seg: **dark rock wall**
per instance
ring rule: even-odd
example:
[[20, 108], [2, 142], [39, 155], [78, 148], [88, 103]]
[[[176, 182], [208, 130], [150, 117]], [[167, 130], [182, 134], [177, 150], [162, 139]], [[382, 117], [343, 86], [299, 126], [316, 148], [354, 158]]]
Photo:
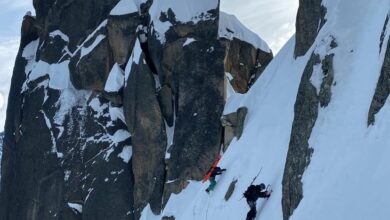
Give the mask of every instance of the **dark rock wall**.
[[156, 95], [156, 87], [153, 75], [148, 66], [143, 61], [145, 56], [141, 55], [138, 64], [132, 62], [132, 68], [124, 92], [124, 105], [126, 121], [132, 134], [133, 158], [132, 162], [133, 166], [134, 184], [134, 204], [136, 216], [139, 216], [144, 207], [150, 202], [151, 209], [156, 213], [159, 213], [162, 207], [161, 202], [162, 195], [165, 182], [165, 163], [164, 161], [167, 143], [164, 120]]
[[295, 209], [299, 204], [300, 201], [303, 197], [302, 185], [301, 178], [307, 166], [309, 165], [312, 152], [308, 142], [318, 114], [319, 101], [316, 92], [316, 88], [309, 82], [313, 72], [313, 66], [320, 63], [319, 56], [313, 54], [304, 71], [299, 88], [296, 102], [294, 108], [295, 115], [292, 127], [292, 131], [289, 146], [285, 167], [282, 185], [283, 185], [283, 195], [282, 199], [283, 215], [284, 220], [289, 219]]
[[[302, 183], [301, 179], [310, 162], [311, 156], [313, 152], [313, 146], [310, 146], [309, 141], [313, 128], [315, 125], [320, 107], [325, 108], [331, 102], [332, 88], [334, 85], [333, 54], [331, 50], [337, 47], [336, 39], [332, 36], [329, 36], [319, 43], [319, 47], [323, 47], [327, 48], [326, 54], [322, 57], [314, 50], [304, 70], [299, 87], [295, 105], [294, 106], [294, 117], [289, 145], [282, 184], [282, 196], [283, 219], [288, 220], [298, 206], [303, 196]], [[296, 42], [294, 54], [296, 57], [305, 55], [316, 39], [319, 32], [326, 21], [325, 17], [327, 9], [322, 5], [322, 0], [300, 0], [296, 23]], [[314, 77], [321, 79], [321, 85], [314, 85], [311, 79], [314, 74], [318, 74]]]
[[305, 55], [308, 50], [312, 45], [316, 38], [318, 33], [326, 21], [325, 17], [326, 13], [326, 8], [322, 4], [322, 0], [299, 0], [299, 5], [296, 22], [296, 34], [295, 57]]
[[[200, 21], [196, 24], [192, 22], [182, 23], [176, 20], [173, 10], [158, 17], [161, 21], [168, 21], [173, 25], [165, 34], [165, 42], [160, 42], [160, 35], [153, 30], [154, 23], [152, 21], [149, 28], [148, 46], [151, 58], [154, 62], [162, 88], [169, 91], [164, 92], [168, 94], [172, 93], [174, 98], [175, 114], [173, 146], [169, 146], [170, 158], [166, 160], [166, 183], [164, 187], [164, 203], [168, 200], [171, 193], [179, 193], [187, 184], [187, 180], [200, 180], [210, 167], [217, 156], [221, 143], [222, 127], [219, 122], [224, 106], [224, 62], [225, 50], [218, 38], [219, 7], [208, 12], [211, 18]], [[187, 45], [183, 46], [188, 37], [197, 40]]]
[[[283, 198], [282, 196], [283, 218], [288, 220], [298, 206], [303, 196], [302, 183], [301, 179], [306, 169], [310, 163], [311, 156], [313, 152], [313, 146], [310, 146], [309, 141], [312, 131], [315, 125], [320, 107], [325, 108], [330, 103], [332, 94], [332, 86], [334, 86], [334, 79], [333, 60], [334, 54], [330, 51], [337, 46], [334, 38], [330, 36], [331, 41], [328, 46], [328, 54], [322, 58], [314, 51], [308, 62], [303, 73], [298, 91], [296, 102], [294, 106], [294, 117], [288, 152], [287, 155], [282, 184]], [[311, 79], [314, 74], [322, 74], [316, 77], [321, 77], [322, 82], [317, 88], [312, 83]], [[314, 69], [320, 65], [321, 69]]]
[[[203, 42], [194, 42], [183, 49], [183, 62], [175, 67], [174, 73], [176, 81], [176, 101], [177, 105], [174, 139], [174, 143], [171, 149], [171, 157], [168, 161], [167, 180], [173, 182], [167, 186], [165, 193], [179, 192], [182, 184], [189, 179], [200, 180], [210, 167], [213, 162], [216, 158], [221, 145], [221, 141], [222, 128], [219, 118], [220, 118], [224, 107], [224, 83], [223, 58], [224, 51], [217, 41], [209, 43], [205, 41]], [[199, 57], [195, 60], [194, 61], [194, 57]]]
[[[24, 18], [22, 26], [22, 35], [20, 49], [19, 49], [15, 63], [14, 72], [11, 83], [10, 93], [8, 102], [7, 115], [5, 126], [5, 135], [3, 145], [2, 167], [1, 190], [2, 194], [0, 200], [1, 205], [0, 210], [0, 215], [1, 219], [10, 219], [12, 215], [16, 215], [16, 213], [11, 214], [11, 208], [14, 204], [12, 199], [17, 199], [13, 195], [15, 186], [9, 185], [10, 182], [16, 184], [15, 178], [17, 177], [16, 168], [19, 164], [21, 159], [17, 151], [16, 143], [20, 141], [21, 131], [20, 133], [21, 117], [22, 113], [21, 108], [23, 98], [21, 94], [22, 86], [26, 78], [24, 71], [27, 61], [23, 56], [22, 58], [23, 48], [32, 41], [37, 39], [37, 32], [35, 28], [33, 28], [33, 22], [36, 20], [28, 16]], [[23, 185], [23, 181], [19, 185]], [[22, 191], [20, 188], [18, 191]]]

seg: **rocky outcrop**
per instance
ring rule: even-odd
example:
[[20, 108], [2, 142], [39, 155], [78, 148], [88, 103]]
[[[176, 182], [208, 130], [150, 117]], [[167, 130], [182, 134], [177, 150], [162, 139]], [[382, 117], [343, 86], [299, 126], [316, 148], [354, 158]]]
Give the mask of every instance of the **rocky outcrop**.
[[283, 212], [283, 219], [288, 220], [303, 197], [302, 184], [301, 179], [306, 167], [309, 165], [312, 152], [313, 152], [308, 143], [311, 133], [318, 115], [318, 106], [319, 102], [315, 87], [311, 84], [310, 79], [312, 75], [314, 65], [318, 65], [320, 62], [319, 56], [313, 54], [304, 71], [299, 88], [296, 102], [294, 108], [295, 115], [292, 127], [292, 131], [289, 146], [285, 167], [283, 179], [283, 196], [282, 200]]
[[[85, 22], [95, 29], [103, 18], [93, 12], [79, 21], [71, 23], [66, 19], [80, 18], [78, 13], [82, 8], [72, 11], [66, 11], [74, 7], [78, 8], [82, 2], [70, 1], [66, 2], [34, 1], [37, 11], [37, 21], [32, 17], [27, 17], [22, 28], [22, 42], [14, 70], [7, 115], [4, 151], [2, 163], [2, 178], [0, 202], [0, 219], [50, 219], [54, 218], [69, 219], [132, 219], [132, 181], [132, 174], [129, 162], [131, 155], [130, 140], [126, 124], [110, 113], [116, 111], [110, 106], [108, 101], [93, 91], [76, 91], [70, 83], [68, 64], [73, 55], [71, 44], [77, 42], [82, 38], [87, 38]], [[89, 8], [82, 13], [97, 9], [102, 5], [93, 8]], [[106, 2], [104, 6], [106, 11], [111, 7]], [[66, 27], [72, 30], [65, 34]], [[50, 19], [59, 15], [61, 19]], [[79, 38], [67, 36], [71, 33]], [[79, 27], [83, 30], [76, 34]], [[56, 28], [63, 28], [63, 32]], [[35, 39], [39, 36], [40, 40]]]
[[334, 80], [334, 76], [333, 61], [334, 54], [327, 54], [321, 63], [321, 67], [323, 74], [323, 76], [321, 84], [318, 95], [321, 108], [322, 107], [327, 107], [330, 102], [332, 93], [331, 89], [334, 84], [333, 85]]
[[[171, 193], [179, 193], [187, 184], [187, 180], [200, 180], [207, 171], [217, 156], [220, 146], [220, 139], [222, 132], [219, 120], [224, 104], [224, 67], [223, 63], [224, 49], [218, 39], [219, 1], [213, 0], [215, 7], [207, 9], [206, 16], [195, 22], [190, 21], [175, 15], [175, 6], [165, 11], [153, 11], [154, 14], [150, 14], [153, 29], [148, 34], [148, 46], [151, 58], [154, 62], [162, 88], [166, 85], [170, 88], [174, 98], [176, 116], [173, 139], [173, 143], [169, 150], [171, 156], [167, 159], [166, 182], [164, 189], [164, 201], [167, 201]], [[162, 24], [171, 26], [164, 32], [159, 31]], [[198, 14], [197, 9], [188, 9], [191, 13]], [[152, 9], [159, 3], [153, 3]], [[167, 102], [169, 106], [169, 96]]]
[[24, 16], [21, 29], [21, 41], [20, 48], [23, 48], [31, 42], [37, 39], [38, 37], [38, 31], [35, 25], [35, 23], [36, 19], [31, 15], [31, 12], [29, 12]]
[[222, 126], [224, 127], [224, 143], [223, 143], [225, 147], [224, 152], [234, 137], [238, 138], [239, 140], [243, 132], [244, 124], [248, 110], [246, 107], [241, 107], [235, 112], [225, 115], [222, 116], [221, 119]]
[[153, 75], [148, 66], [143, 61], [145, 56], [141, 55], [140, 57], [136, 57], [137, 62], [128, 64], [132, 66], [130, 76], [127, 80], [127, 85], [124, 91], [124, 106], [126, 122], [132, 135], [133, 157], [132, 163], [133, 167], [134, 183], [134, 207], [136, 218], [138, 218], [141, 212], [146, 205], [150, 203], [152, 209], [155, 213], [159, 213], [161, 209], [161, 201], [165, 180], [165, 153], [167, 145], [167, 137], [165, 131], [164, 119], [156, 96], [156, 89]]
[[272, 52], [265, 52], [260, 49], [255, 48], [252, 44], [246, 42], [235, 38], [232, 40], [226, 40], [222, 38], [221, 40], [224, 44], [226, 48], [226, 53], [224, 62], [225, 66], [225, 72], [229, 73], [231, 78], [228, 80], [236, 92], [241, 93], [246, 93], [253, 84], [259, 77], [273, 57]]
[[384, 60], [383, 65], [381, 69], [381, 73], [379, 78], [378, 81], [374, 96], [372, 101], [368, 115], [368, 125], [371, 125], [375, 123], [375, 116], [385, 104], [386, 101], [389, 96], [390, 92], [390, 39], [388, 43], [387, 42], [387, 47]]
[[221, 12], [219, 26], [219, 37], [226, 50], [224, 59], [225, 71], [228, 75], [228, 79], [234, 90], [239, 93], [246, 93], [249, 89], [259, 77], [273, 57], [272, 51], [271, 51], [263, 40], [255, 34], [243, 26], [234, 15], [231, 15]]
[[303, 197], [302, 182], [302, 177], [306, 168], [310, 163], [311, 156], [313, 152], [313, 146], [310, 146], [309, 139], [318, 117], [319, 107], [327, 107], [331, 100], [333, 82], [334, 78], [333, 61], [333, 55], [331, 50], [337, 46], [334, 38], [330, 36], [328, 41], [323, 41], [327, 49], [327, 54], [323, 58], [315, 51], [308, 62], [303, 73], [299, 87], [296, 101], [294, 107], [294, 117], [291, 134], [282, 183], [283, 187], [282, 191], [283, 193], [282, 201], [283, 213], [283, 219], [288, 220], [298, 206]]
[[[222, 113], [224, 105], [224, 84], [223, 55], [224, 51], [216, 39], [211, 41], [194, 42], [184, 48], [181, 56], [184, 62], [178, 63], [173, 70], [175, 90], [176, 117], [174, 139], [174, 145], [170, 148], [171, 156], [168, 162], [167, 181], [173, 181], [166, 188], [166, 196], [171, 192], [178, 193], [189, 179], [200, 180], [207, 171], [217, 156], [221, 143], [222, 127], [220, 126], [219, 119]], [[203, 74], [209, 73], [207, 77]], [[197, 57], [196, 61], [192, 57]]]
[[138, 12], [133, 13], [121, 15], [110, 15], [107, 26], [109, 43], [112, 50], [114, 62], [120, 65], [126, 64], [129, 58], [137, 37], [136, 33], [138, 25], [142, 22]]
[[299, 7], [296, 22], [296, 42], [294, 55], [296, 57], [304, 55], [312, 45], [316, 38], [318, 33], [326, 21], [325, 17], [326, 13], [326, 8], [322, 4], [322, 0], [309, 0], [311, 1], [303, 0], [299, 0]]

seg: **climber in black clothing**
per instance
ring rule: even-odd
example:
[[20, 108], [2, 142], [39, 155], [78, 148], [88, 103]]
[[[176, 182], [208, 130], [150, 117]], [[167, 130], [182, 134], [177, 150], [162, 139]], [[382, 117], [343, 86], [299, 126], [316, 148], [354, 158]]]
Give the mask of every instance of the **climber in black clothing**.
[[270, 196], [270, 192], [267, 191], [265, 186], [266, 185], [262, 183], [259, 185], [250, 185], [246, 191], [245, 190], [244, 197], [245, 197], [250, 208], [250, 211], [248, 212], [246, 220], [253, 220], [256, 216], [257, 211], [256, 210], [256, 202], [258, 198], [269, 198]]
[[209, 179], [210, 183], [209, 187], [206, 190], [207, 194], [208, 193], [211, 191], [213, 191], [216, 185], [216, 181], [215, 178], [217, 175], [221, 175], [225, 170], [226, 172], [226, 169], [222, 169], [219, 167], [215, 167], [211, 174]]

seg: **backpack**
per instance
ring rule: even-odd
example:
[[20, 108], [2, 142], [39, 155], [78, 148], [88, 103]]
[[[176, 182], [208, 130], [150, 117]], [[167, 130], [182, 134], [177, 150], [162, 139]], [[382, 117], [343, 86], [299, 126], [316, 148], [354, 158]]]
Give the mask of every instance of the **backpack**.
[[256, 186], [254, 185], [250, 185], [244, 193], [244, 197], [248, 199], [252, 197], [253, 197], [254, 194], [256, 190]]

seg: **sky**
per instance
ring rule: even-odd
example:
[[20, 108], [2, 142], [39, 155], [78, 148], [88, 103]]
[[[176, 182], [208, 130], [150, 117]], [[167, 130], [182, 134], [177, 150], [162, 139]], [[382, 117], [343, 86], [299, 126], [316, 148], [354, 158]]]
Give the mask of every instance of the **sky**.
[[[280, 49], [295, 32], [295, 19], [298, 6], [298, 0], [221, 0], [221, 10], [234, 15], [245, 25], [264, 39], [269, 44], [275, 55]], [[32, 0], [1, 0], [0, 3], [0, 90], [0, 132], [4, 127], [6, 107], [14, 62], [19, 46], [20, 30], [22, 19], [27, 11], [32, 11], [35, 15], [32, 5]]]

